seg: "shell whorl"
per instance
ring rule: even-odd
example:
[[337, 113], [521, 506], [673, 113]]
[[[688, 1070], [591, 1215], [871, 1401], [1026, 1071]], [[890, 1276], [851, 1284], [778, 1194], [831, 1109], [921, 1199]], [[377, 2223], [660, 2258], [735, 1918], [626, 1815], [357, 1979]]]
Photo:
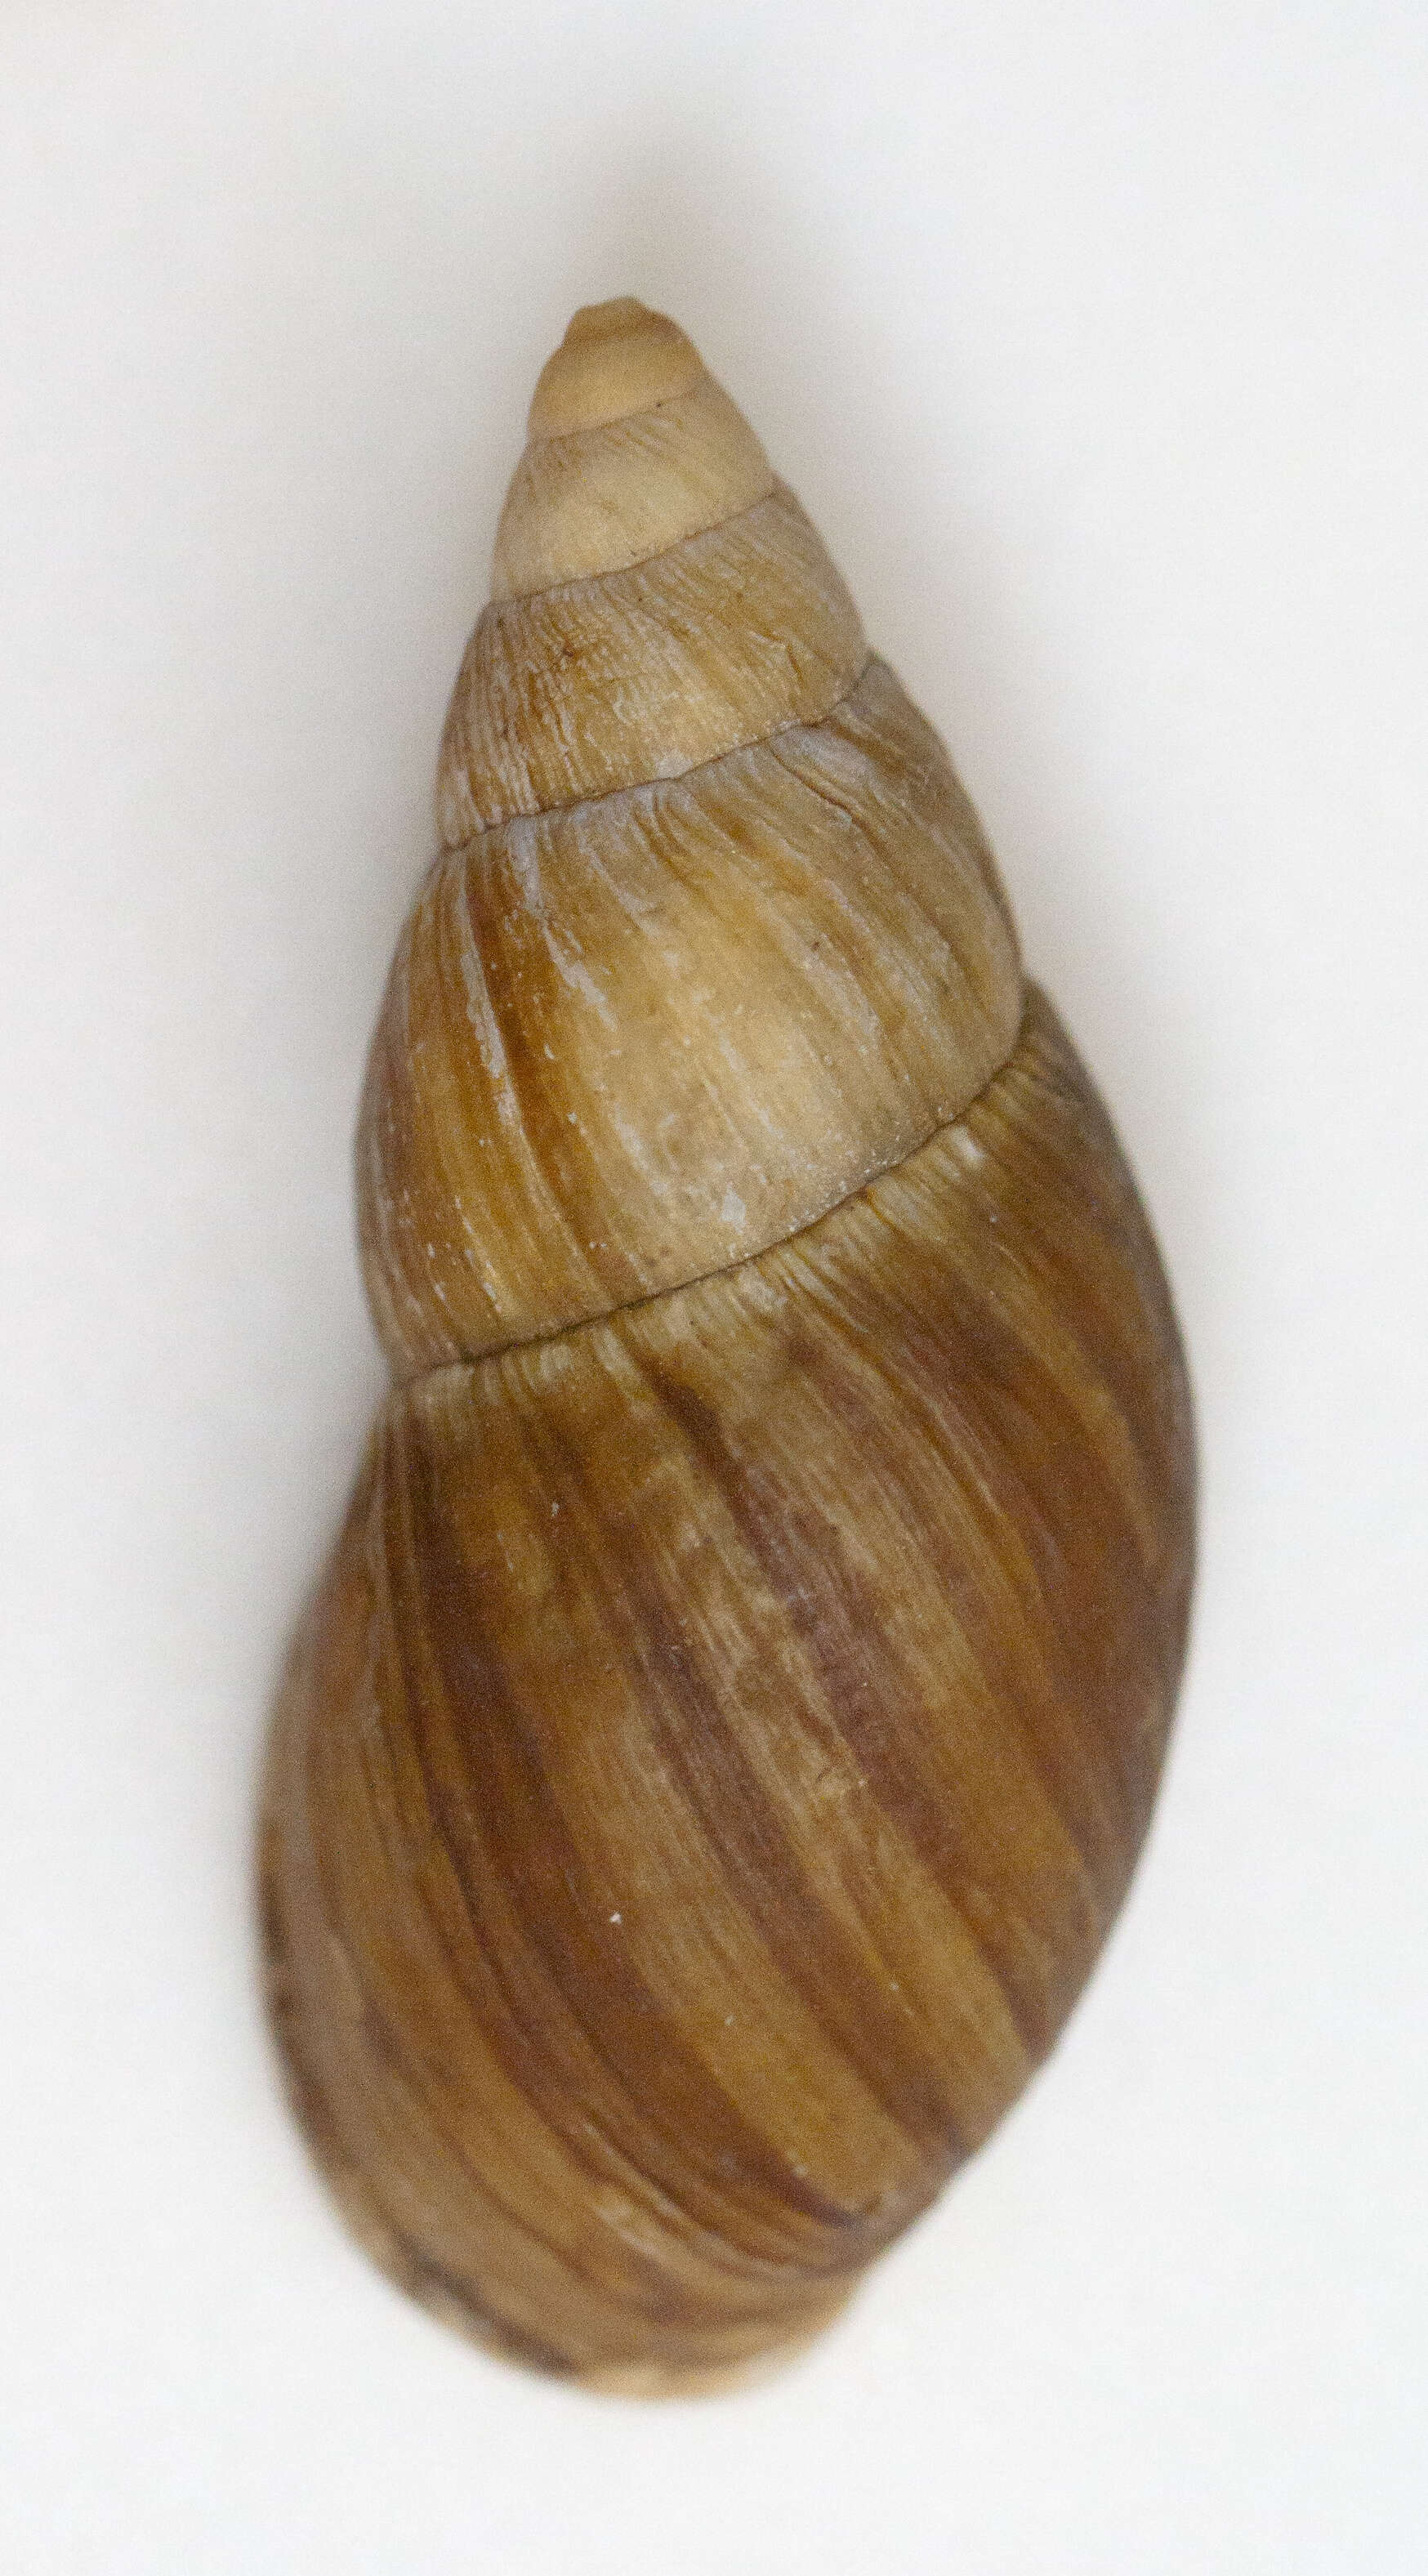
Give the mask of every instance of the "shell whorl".
[[815, 531], [676, 325], [627, 299], [580, 314], [542, 376], [497, 539], [495, 593], [468, 646], [444, 732], [436, 797], [443, 844], [399, 953], [373, 1051], [358, 1172], [368, 1296], [399, 1376], [551, 1332], [751, 1257], [810, 1223], [962, 1111], [1012, 1049], [1023, 1003], [1014, 936], [993, 861], [939, 741], [865, 643], [854, 605]]

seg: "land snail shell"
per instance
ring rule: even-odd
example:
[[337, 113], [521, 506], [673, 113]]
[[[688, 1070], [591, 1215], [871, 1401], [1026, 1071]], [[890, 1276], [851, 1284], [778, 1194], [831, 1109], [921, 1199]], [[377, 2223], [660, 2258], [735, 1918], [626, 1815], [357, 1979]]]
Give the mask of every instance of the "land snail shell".
[[409, 2291], [498, 2351], [595, 2386], [653, 2393], [723, 2385], [804, 2343], [991, 2129], [1052, 2045], [1100, 1950], [1147, 1828], [1182, 1658], [1191, 1575], [1193, 1470], [1188, 1387], [1166, 1279], [1106, 1113], [1047, 999], [1024, 980], [997, 868], [939, 740], [864, 641], [854, 606], [812, 527], [680, 329], [625, 299], [580, 312], [541, 377], [496, 544], [494, 589], [457, 679], [438, 769], [441, 846], [402, 935], [371, 1054], [357, 1150], [365, 1283], [394, 1381], [285, 1680], [265, 1783], [262, 1862], [271, 2001], [295, 2101], [317, 2156], [366, 2246]]

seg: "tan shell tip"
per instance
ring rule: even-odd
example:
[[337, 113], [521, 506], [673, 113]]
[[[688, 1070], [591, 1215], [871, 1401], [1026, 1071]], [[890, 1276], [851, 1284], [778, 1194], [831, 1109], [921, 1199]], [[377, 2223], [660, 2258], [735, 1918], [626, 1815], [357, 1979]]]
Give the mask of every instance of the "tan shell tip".
[[570, 323], [563, 341], [542, 369], [531, 405], [528, 426], [531, 439], [550, 439], [656, 408], [692, 388], [704, 371], [698, 352], [678, 325], [629, 296], [578, 309]]

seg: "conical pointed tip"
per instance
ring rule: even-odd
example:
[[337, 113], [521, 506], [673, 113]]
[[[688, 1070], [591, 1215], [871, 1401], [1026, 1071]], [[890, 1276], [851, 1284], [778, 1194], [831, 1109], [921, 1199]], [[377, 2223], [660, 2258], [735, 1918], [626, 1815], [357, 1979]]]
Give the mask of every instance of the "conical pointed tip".
[[690, 389], [704, 372], [697, 350], [676, 323], [630, 296], [580, 308], [571, 320], [564, 339], [541, 371], [529, 413], [530, 438], [546, 439], [616, 421], [667, 402]]

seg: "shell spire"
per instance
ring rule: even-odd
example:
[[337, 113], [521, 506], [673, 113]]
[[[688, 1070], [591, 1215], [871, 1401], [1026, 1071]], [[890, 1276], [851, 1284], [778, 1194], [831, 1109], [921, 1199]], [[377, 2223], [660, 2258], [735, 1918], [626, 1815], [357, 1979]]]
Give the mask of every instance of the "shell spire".
[[374, 1049], [360, 1169], [362, 1240], [371, 1305], [399, 1374], [550, 1332], [743, 1260], [801, 1229], [962, 1110], [1011, 1051], [1023, 1006], [1014, 934], [993, 861], [940, 742], [865, 642], [855, 606], [816, 532], [678, 326], [627, 298], [580, 312], [542, 374], [497, 539], [495, 594], [477, 624], [458, 677], [441, 747], [437, 802], [444, 847], [399, 955]]
[[850, 687], [867, 658], [857, 611], [819, 539], [791, 494], [774, 479], [759, 443], [679, 328], [627, 298], [579, 312], [538, 382], [527, 441], [497, 527], [492, 600], [477, 626], [455, 691], [442, 749], [436, 797], [443, 840], [451, 847], [495, 823], [677, 775], [794, 722], [818, 722]]
[[762, 446], [731, 400], [708, 373], [692, 343], [676, 324], [629, 297], [578, 310], [539, 378], [528, 416], [528, 441], [501, 515], [493, 563], [492, 594], [497, 600], [624, 568], [738, 514], [769, 495], [775, 482]]

